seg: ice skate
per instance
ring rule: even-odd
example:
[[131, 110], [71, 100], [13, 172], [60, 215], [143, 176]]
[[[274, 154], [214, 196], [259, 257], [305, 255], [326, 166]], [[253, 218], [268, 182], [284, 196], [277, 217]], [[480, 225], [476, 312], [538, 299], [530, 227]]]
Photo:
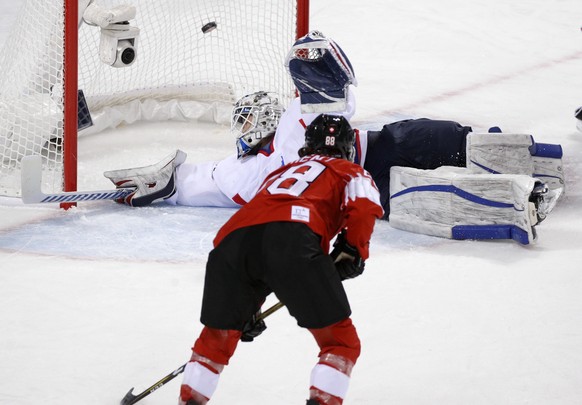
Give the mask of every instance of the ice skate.
[[529, 198], [530, 206], [530, 215], [532, 215], [532, 224], [537, 225], [542, 222], [553, 209], [555, 206], [562, 192], [562, 189], [550, 189], [545, 183], [537, 182], [532, 191]]

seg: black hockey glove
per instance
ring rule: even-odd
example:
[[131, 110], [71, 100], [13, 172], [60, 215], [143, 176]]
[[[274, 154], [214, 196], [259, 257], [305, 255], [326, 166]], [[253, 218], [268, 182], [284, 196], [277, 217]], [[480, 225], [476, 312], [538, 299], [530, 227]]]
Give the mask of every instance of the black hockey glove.
[[348, 279], [354, 278], [362, 274], [364, 270], [365, 266], [365, 262], [360, 258], [353, 261], [349, 259], [344, 259], [339, 261], [335, 263], [336, 269], [339, 274], [342, 281]]
[[330, 255], [334, 261], [336, 268], [342, 281], [348, 279], [357, 277], [363, 273], [365, 266], [365, 262], [360, 256], [358, 250], [353, 246], [348, 243], [345, 237], [345, 230], [343, 230], [337, 237]]
[[261, 312], [260, 310], [252, 316], [245, 324], [243, 327], [242, 334], [240, 340], [243, 342], [251, 342], [264, 331], [267, 327], [263, 319], [257, 319]]

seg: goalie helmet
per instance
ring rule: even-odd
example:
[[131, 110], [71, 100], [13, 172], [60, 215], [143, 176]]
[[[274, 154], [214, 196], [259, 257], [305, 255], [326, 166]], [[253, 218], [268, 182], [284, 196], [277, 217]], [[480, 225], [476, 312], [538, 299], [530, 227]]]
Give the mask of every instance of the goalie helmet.
[[338, 158], [342, 158], [353, 162], [355, 154], [354, 141], [355, 143], [355, 133], [347, 119], [345, 117], [325, 114], [319, 114], [306, 129], [305, 136], [305, 144], [299, 151], [299, 156], [304, 156], [310, 154], [319, 154]]
[[231, 131], [236, 138], [237, 151], [239, 159], [250, 153], [253, 149], [265, 137], [275, 133], [284, 109], [279, 103], [277, 98], [274, 94], [261, 91], [244, 96], [235, 104], [232, 115], [231, 127]]

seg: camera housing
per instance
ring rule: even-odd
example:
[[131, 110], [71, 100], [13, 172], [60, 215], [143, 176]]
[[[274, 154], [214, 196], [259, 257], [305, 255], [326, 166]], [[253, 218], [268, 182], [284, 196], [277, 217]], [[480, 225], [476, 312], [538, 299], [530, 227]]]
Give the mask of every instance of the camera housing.
[[101, 37], [99, 51], [100, 58], [102, 62], [117, 68], [130, 66], [134, 63], [137, 56], [137, 44], [140, 30], [136, 27], [132, 26], [127, 22], [113, 24], [101, 29]]

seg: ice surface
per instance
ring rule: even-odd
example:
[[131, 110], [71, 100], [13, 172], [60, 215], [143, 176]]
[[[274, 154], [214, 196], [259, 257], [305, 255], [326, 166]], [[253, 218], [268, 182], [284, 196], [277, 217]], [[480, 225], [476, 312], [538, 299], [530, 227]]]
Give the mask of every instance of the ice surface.
[[[563, 144], [568, 193], [539, 229], [539, 243], [525, 247], [510, 241], [479, 242], [447, 240], [398, 231], [379, 221], [371, 245], [371, 256], [362, 277], [345, 282], [364, 349], [355, 370], [345, 404], [454, 405], [574, 405], [582, 402], [582, 188], [582, 134], [575, 131], [574, 110], [582, 104], [582, 14], [578, 0], [506, 2], [501, 0], [379, 1], [318, 0], [311, 3], [311, 25], [337, 41], [349, 56], [359, 81], [355, 126], [373, 128], [391, 120], [413, 116], [452, 119], [481, 130], [496, 124], [506, 131], [531, 133], [538, 142]], [[198, 322], [206, 256], [216, 231], [232, 210], [161, 206], [133, 209], [110, 202], [86, 203], [66, 212], [52, 205], [27, 206], [3, 197], [0, 201], [0, 405], [116, 404], [132, 386], [138, 393], [185, 362], [201, 326]], [[242, 344], [224, 372], [212, 404], [303, 404], [307, 397], [309, 374], [318, 353], [310, 334], [300, 329], [284, 309], [267, 318], [268, 330], [252, 344]], [[190, 161], [217, 159], [234, 151], [234, 143], [225, 127], [193, 123], [141, 123], [79, 139], [79, 188], [87, 190], [111, 187], [102, 171], [153, 163], [178, 147], [186, 151]], [[141, 401], [145, 405], [176, 403], [180, 377]], [[0, 4], [0, 42], [5, 39], [20, 0]]]

